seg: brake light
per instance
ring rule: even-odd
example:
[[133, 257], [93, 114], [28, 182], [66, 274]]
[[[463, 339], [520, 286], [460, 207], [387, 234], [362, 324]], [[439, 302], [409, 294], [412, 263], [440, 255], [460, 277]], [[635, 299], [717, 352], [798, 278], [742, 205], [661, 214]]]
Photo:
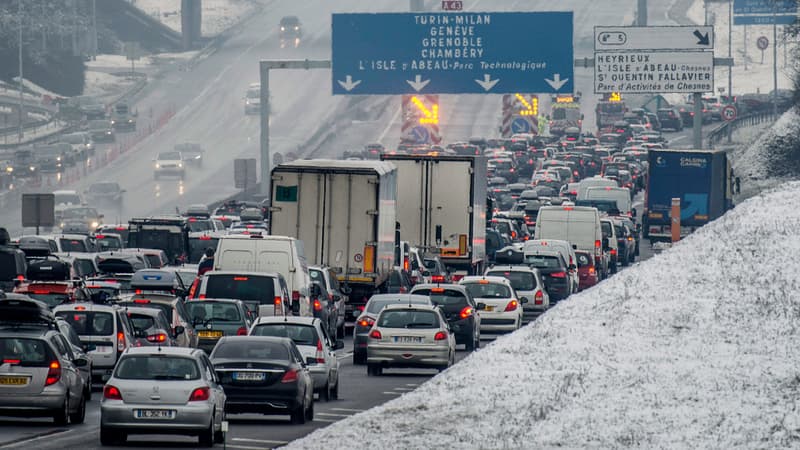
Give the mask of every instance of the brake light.
[[106, 385], [103, 390], [103, 395], [105, 399], [112, 400], [123, 400], [121, 394], [120, 390], [116, 387], [112, 385]]
[[442, 331], [438, 331], [434, 336], [434, 340], [437, 341], [446, 340], [448, 336], [446, 332]]
[[205, 401], [209, 400], [210, 396], [210, 390], [208, 386], [197, 388], [191, 393], [189, 401]]
[[588, 268], [588, 272], [590, 275], [594, 275], [596, 272], [595, 268], [592, 266], [591, 266]]
[[368, 317], [365, 317], [365, 318], [358, 321], [358, 325], [364, 328], [371, 328], [374, 323], [374, 320]]
[[147, 341], [155, 343], [161, 343], [166, 341], [167, 336], [163, 333], [158, 333], [160, 334], [156, 334], [147, 336]]
[[472, 316], [474, 312], [474, 309], [470, 306], [466, 306], [460, 311], [459, 316], [462, 319], [466, 319]]
[[562, 272], [564, 271], [560, 272], [556, 272], [549, 274], [552, 276], [550, 277], [559, 278], [566, 278], [566, 272]]
[[534, 304], [537, 305], [542, 305], [543, 303], [543, 293], [540, 289], [539, 291], [537, 291], [534, 297]]
[[317, 363], [325, 364], [325, 360], [323, 350], [322, 341], [318, 340], [316, 348], [316, 352], [315, 356]]
[[150, 300], [146, 299], [135, 299], [134, 302], [136, 304], [147, 304], [151, 303]]
[[431, 288], [431, 293], [444, 293], [444, 288]]
[[118, 332], [117, 335], [117, 351], [120, 352], [125, 350], [126, 345], [125, 336], [123, 332]]
[[[456, 283], [457, 282], [461, 280], [464, 276], [463, 274], [457, 274], [452, 276], [452, 282]], [[441, 291], [444, 292], [444, 290]]]
[[232, 279], [235, 281], [248, 281], [248, 279], [250, 278], [246, 277], [237, 276]]
[[320, 301], [317, 299], [315, 299], [313, 303], [313, 307], [314, 311], [318, 312], [322, 310], [322, 306]]
[[611, 255], [613, 256], [617, 254], [617, 250], [616, 249], [612, 249], [610, 252]]
[[373, 339], [379, 340], [382, 339], [382, 335], [379, 330], [372, 330], [369, 335], [370, 338]]
[[408, 271], [409, 269], [409, 261], [407, 257], [405, 257], [404, 260], [403, 265], [403, 269], [404, 271]]
[[601, 246], [601, 240], [595, 240], [595, 248], [600, 248]]
[[3, 364], [18, 365], [22, 362], [21, 361], [20, 359], [3, 359]]
[[483, 279], [481, 280], [479, 280], [479, 284], [483, 284], [485, 285], [491, 283], [487, 280]]
[[46, 379], [45, 386], [49, 386], [54, 384], [60, 380], [62, 372], [60, 363], [57, 360], [50, 363], [49, 368]]
[[[362, 312], [365, 310], [365, 305], [360, 305], [356, 306], [356, 309]], [[365, 301], [367, 301], [366, 297], [364, 300]]]
[[513, 299], [515, 300], [511, 300], [507, 305], [505, 309], [505, 312], [509, 312], [517, 310], [518, 304], [517, 300]]

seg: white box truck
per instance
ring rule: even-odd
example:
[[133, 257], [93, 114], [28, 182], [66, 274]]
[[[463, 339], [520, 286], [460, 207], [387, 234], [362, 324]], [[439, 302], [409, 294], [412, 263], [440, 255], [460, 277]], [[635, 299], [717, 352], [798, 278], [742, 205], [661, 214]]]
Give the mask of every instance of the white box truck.
[[294, 237], [303, 241], [306, 259], [310, 265], [328, 265], [342, 284], [352, 303], [365, 303], [394, 267], [395, 232], [396, 224], [395, 207], [397, 187], [396, 167], [391, 163], [375, 161], [318, 160], [297, 160], [276, 166], [272, 171], [270, 219], [270, 234]]
[[397, 195], [397, 215], [402, 239], [428, 252], [438, 253], [445, 265], [453, 271], [456, 277], [469, 274], [478, 275], [483, 273], [485, 260], [487, 161], [484, 156], [404, 155], [382, 154], [381, 159], [396, 165], [399, 183]]

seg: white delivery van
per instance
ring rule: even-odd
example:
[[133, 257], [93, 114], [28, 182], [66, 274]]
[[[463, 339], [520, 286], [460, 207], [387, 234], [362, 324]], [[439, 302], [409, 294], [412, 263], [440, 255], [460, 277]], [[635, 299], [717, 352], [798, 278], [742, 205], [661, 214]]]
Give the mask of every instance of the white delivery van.
[[542, 240], [564, 240], [570, 242], [576, 249], [588, 252], [594, 256], [596, 266], [600, 268], [602, 273], [606, 275], [608, 268], [608, 262], [602, 247], [602, 228], [598, 208], [582, 206], [544, 206], [539, 209], [534, 234], [534, 238]]
[[313, 316], [311, 297], [311, 281], [304, 253], [302, 241], [287, 236], [263, 236], [259, 234], [231, 235], [220, 237], [214, 259], [214, 271], [240, 271], [262, 273], [280, 273], [285, 280], [290, 294], [292, 311], [301, 316]]
[[585, 200], [612, 200], [616, 201], [618, 209], [622, 215], [632, 216], [632, 203], [629, 188], [613, 187], [607, 186], [605, 187], [591, 187], [587, 189]]
[[595, 187], [599, 187], [603, 188], [608, 187], [619, 187], [618, 182], [612, 179], [607, 178], [599, 176], [592, 176], [594, 177], [585, 178], [579, 182], [578, 186], [576, 200], [583, 200], [587, 199], [586, 195], [589, 188]]
[[569, 277], [571, 281], [571, 289], [570, 293], [578, 292], [579, 280], [579, 275], [577, 269], [577, 258], [575, 254], [575, 250], [569, 241], [557, 239], [534, 239], [525, 242], [522, 249], [524, 257], [530, 254], [536, 253], [538, 251], [554, 251], [561, 254], [568, 266], [574, 266], [574, 268], [569, 270]]

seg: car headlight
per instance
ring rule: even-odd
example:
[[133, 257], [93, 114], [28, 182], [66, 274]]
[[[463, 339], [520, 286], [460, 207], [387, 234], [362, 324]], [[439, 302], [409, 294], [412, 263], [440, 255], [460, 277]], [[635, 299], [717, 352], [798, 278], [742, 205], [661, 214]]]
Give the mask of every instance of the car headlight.
[[111, 125], [112, 125], [116, 124], [116, 121], [114, 120], [112, 120], [110, 121]]
[[178, 163], [178, 167], [181, 168], [183, 167], [183, 163]]
[[62, 158], [60, 156], [56, 158], [56, 161], [60, 162]]
[[63, 222], [60, 223], [60, 228], [63, 228], [65, 225], [65, 223]]
[[299, 26], [295, 26], [294, 29], [295, 30], [299, 30]]
[[133, 119], [128, 119], [129, 124], [130, 123], [133, 123]]
[[246, 105], [250, 105], [251, 104], [250, 100], [246, 100]]
[[30, 166], [29, 169], [30, 171], [34, 171], [37, 169], [33, 166]]
[[283, 26], [280, 27], [281, 31], [285, 31], [285, 27]]
[[14, 169], [12, 168], [14, 167], [8, 166], [10, 167], [6, 167], [6, 172], [11, 173], [12, 173]]
[[160, 168], [160, 164], [158, 163], [156, 163], [155, 166], [156, 169], [159, 169]]
[[99, 222], [95, 221], [94, 220], [91, 224], [92, 229], [93, 228], [97, 228], [99, 226]]

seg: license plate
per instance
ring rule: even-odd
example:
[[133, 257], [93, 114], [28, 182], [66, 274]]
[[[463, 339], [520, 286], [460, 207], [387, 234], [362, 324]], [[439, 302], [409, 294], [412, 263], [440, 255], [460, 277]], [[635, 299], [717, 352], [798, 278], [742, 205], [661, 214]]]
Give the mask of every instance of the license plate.
[[490, 305], [486, 305], [484, 309], [484, 311], [490, 312], [494, 310], [494, 306]]
[[29, 378], [25, 376], [2, 376], [0, 379], [0, 385], [23, 386], [28, 384]]
[[395, 336], [393, 341], [400, 343], [421, 343], [422, 341], [422, 337], [404, 336]]
[[134, 411], [135, 417], [141, 419], [173, 419], [175, 416], [175, 410], [162, 410], [142, 409], [138, 409]]
[[234, 372], [232, 376], [233, 380], [238, 381], [263, 381], [265, 378], [265, 374], [261, 372]]
[[218, 338], [222, 337], [223, 333], [222, 331], [212, 331], [202, 330], [198, 333], [199, 337], [208, 338]]

